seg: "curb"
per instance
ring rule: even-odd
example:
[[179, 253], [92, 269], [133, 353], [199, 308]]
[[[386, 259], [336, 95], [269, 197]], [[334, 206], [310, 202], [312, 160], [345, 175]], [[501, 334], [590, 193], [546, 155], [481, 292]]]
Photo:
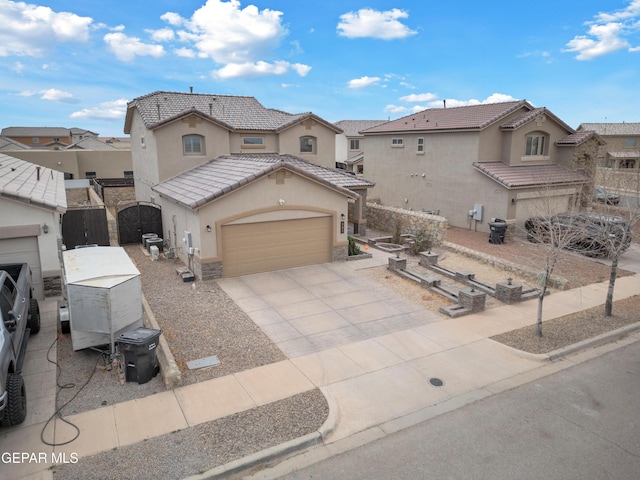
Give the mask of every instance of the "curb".
[[[182, 385], [181, 373], [167, 343], [166, 339], [161, 335], [159, 339], [159, 344], [156, 352], [160, 366], [160, 371], [166, 388], [170, 390], [174, 388]], [[142, 293], [142, 300], [143, 308], [147, 316], [148, 323], [150, 323], [150, 328], [161, 330], [150, 306]]]
[[640, 322], [637, 322], [576, 343], [568, 346], [545, 353], [537, 354], [520, 350], [489, 338], [488, 339], [520, 357], [526, 359], [543, 362], [548, 361], [550, 362], [574, 353], [606, 344], [622, 338], [640, 329]]
[[326, 420], [317, 431], [289, 441], [279, 444], [212, 469], [204, 473], [187, 477], [181, 480], [219, 480], [227, 478], [232, 475], [244, 471], [248, 470], [259, 465], [263, 466], [266, 462], [284, 457], [289, 455], [309, 448], [324, 442], [324, 440], [336, 427], [339, 416], [339, 411], [338, 406], [333, 397], [321, 388], [320, 390], [324, 395], [329, 407], [329, 413]]

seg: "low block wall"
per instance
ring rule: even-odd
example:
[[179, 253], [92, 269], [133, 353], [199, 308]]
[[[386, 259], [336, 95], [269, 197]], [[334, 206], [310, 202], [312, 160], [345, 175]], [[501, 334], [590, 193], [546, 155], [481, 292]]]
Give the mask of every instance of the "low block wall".
[[370, 228], [390, 233], [394, 232], [398, 221], [402, 224], [402, 234], [414, 234], [420, 231], [426, 232], [432, 236], [434, 244], [439, 245], [443, 242], [448, 224], [447, 220], [443, 217], [436, 215], [381, 205], [373, 203], [367, 203], [367, 226]]

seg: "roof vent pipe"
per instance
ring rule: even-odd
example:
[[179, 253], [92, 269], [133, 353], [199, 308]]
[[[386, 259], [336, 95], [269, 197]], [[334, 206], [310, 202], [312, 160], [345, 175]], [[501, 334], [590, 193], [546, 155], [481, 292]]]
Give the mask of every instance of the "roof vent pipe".
[[443, 103], [445, 110], [446, 108], [446, 99], [443, 99]]
[[211, 103], [209, 103], [209, 115], [212, 116], [212, 110], [213, 104]]
[[40, 179], [40, 172], [41, 168], [40, 166], [36, 166], [37, 177], [37, 181], [41, 180]]
[[162, 119], [161, 118], [160, 108], [160, 104], [158, 102], [157, 104], [157, 110], [158, 120]]
[[190, 89], [190, 93], [193, 93], [193, 86], [190, 86], [189, 89]]

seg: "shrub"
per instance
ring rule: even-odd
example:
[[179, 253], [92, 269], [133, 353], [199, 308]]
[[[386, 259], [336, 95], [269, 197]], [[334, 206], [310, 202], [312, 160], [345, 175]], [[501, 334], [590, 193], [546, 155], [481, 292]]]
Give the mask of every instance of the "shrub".
[[351, 256], [355, 255], [359, 255], [361, 252], [359, 245], [358, 245], [353, 237], [349, 236], [348, 237], [348, 255]]
[[430, 233], [423, 229], [419, 229], [414, 233], [413, 238], [414, 243], [411, 246], [411, 254], [417, 255], [421, 252], [430, 250], [433, 245], [434, 241], [434, 234]]

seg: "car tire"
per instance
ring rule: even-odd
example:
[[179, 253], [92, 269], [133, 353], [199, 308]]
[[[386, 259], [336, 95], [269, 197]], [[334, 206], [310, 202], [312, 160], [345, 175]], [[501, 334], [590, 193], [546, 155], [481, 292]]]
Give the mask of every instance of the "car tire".
[[0, 422], [3, 427], [8, 427], [17, 425], [21, 423], [25, 420], [27, 412], [27, 404], [26, 391], [23, 378], [20, 374], [14, 373], [9, 373], [7, 379], [6, 387], [7, 393], [7, 404], [1, 421]]
[[29, 328], [31, 334], [37, 334], [40, 330], [40, 316], [39, 305], [37, 299], [31, 299], [30, 302], [29, 312], [28, 315], [27, 328]]

